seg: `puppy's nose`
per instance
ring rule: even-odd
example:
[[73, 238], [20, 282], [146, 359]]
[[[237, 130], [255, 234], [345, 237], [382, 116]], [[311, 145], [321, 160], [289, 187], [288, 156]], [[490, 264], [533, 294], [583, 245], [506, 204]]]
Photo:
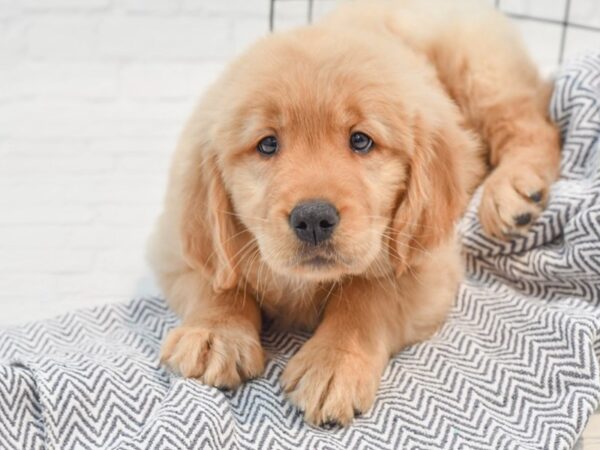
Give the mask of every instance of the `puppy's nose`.
[[330, 203], [320, 200], [311, 200], [297, 205], [292, 211], [289, 217], [290, 226], [300, 240], [314, 245], [318, 245], [331, 237], [335, 228], [339, 222], [339, 215], [337, 209]]

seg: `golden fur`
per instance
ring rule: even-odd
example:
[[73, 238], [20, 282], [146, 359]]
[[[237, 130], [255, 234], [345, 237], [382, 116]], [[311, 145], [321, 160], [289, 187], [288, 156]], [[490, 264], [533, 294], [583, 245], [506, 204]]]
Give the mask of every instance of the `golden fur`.
[[[454, 229], [473, 191], [487, 173], [480, 212], [481, 222], [487, 232], [500, 238], [525, 231], [528, 225], [514, 222], [528, 212], [533, 220], [539, 214], [559, 165], [559, 137], [545, 113], [549, 90], [541, 81], [513, 29], [501, 15], [472, 1], [407, 0], [392, 2], [359, 2], [345, 5], [317, 25], [267, 37], [239, 57], [206, 93], [187, 124], [175, 153], [164, 210], [150, 244], [149, 257], [167, 299], [182, 318], [182, 325], [166, 336], [161, 359], [185, 377], [195, 377], [210, 385], [233, 388], [245, 379], [261, 375], [265, 358], [260, 342], [261, 310], [281, 324], [316, 330], [287, 366], [281, 380], [291, 400], [304, 411], [307, 421], [350, 423], [356, 411], [366, 411], [372, 404], [380, 378], [390, 356], [407, 345], [428, 338], [444, 320], [462, 276], [462, 263]], [[299, 201], [322, 197], [336, 206], [341, 219], [328, 248], [336, 263], [319, 267], [303, 263], [300, 244], [287, 222], [291, 210]], [[364, 155], [351, 152], [347, 139], [356, 129], [369, 134], [376, 144], [373, 151]], [[256, 153], [258, 140], [273, 133], [280, 140], [280, 151], [269, 159]]]

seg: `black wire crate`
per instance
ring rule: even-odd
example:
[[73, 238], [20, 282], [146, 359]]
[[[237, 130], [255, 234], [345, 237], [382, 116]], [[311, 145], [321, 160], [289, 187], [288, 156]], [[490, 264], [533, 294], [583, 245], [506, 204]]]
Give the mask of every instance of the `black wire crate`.
[[[556, 38], [550, 41], [554, 51], [555, 63], [561, 63], [568, 55], [569, 43], [574, 41], [589, 43], [588, 48], [600, 48], [600, 0], [487, 0], [492, 2], [496, 7], [524, 27], [528, 24], [539, 24], [540, 28], [535, 29], [545, 31]], [[270, 4], [269, 19], [269, 29], [273, 31], [291, 25], [298, 25], [310, 23], [328, 11], [332, 10], [339, 1], [333, 0], [268, 0]], [[544, 39], [544, 36], [530, 36], [538, 31], [531, 31], [527, 37]], [[586, 11], [586, 4], [588, 9], [592, 8], [592, 11]]]

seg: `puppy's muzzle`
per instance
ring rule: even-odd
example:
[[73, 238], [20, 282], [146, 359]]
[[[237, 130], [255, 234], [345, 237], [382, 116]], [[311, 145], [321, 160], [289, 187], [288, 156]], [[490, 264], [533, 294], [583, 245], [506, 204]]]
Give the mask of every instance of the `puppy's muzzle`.
[[289, 219], [290, 226], [298, 238], [304, 242], [316, 246], [330, 239], [340, 220], [338, 211], [331, 203], [321, 200], [309, 200], [296, 205], [290, 214]]

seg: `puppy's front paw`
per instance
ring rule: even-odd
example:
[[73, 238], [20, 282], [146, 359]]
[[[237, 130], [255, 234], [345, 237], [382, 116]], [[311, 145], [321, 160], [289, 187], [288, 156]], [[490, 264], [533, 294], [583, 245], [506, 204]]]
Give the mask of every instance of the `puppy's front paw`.
[[163, 344], [161, 354], [161, 361], [185, 377], [198, 378], [206, 384], [221, 388], [233, 388], [238, 386], [243, 380], [260, 375], [264, 368], [264, 353], [260, 343], [258, 335], [250, 326], [232, 324], [213, 326], [181, 326], [174, 329], [168, 334]]
[[321, 345], [310, 339], [289, 362], [282, 376], [283, 387], [290, 399], [304, 414], [307, 421], [316, 425], [335, 423], [342, 425], [348, 425], [356, 415], [367, 411], [373, 403], [381, 375], [380, 364], [366, 353], [342, 350], [333, 345]]
[[505, 164], [496, 168], [485, 181], [479, 213], [481, 224], [487, 233], [498, 238], [507, 239], [515, 235], [523, 235], [542, 212], [546, 202], [549, 189], [549, 183], [536, 173], [534, 169], [525, 165], [519, 166], [515, 164]]

